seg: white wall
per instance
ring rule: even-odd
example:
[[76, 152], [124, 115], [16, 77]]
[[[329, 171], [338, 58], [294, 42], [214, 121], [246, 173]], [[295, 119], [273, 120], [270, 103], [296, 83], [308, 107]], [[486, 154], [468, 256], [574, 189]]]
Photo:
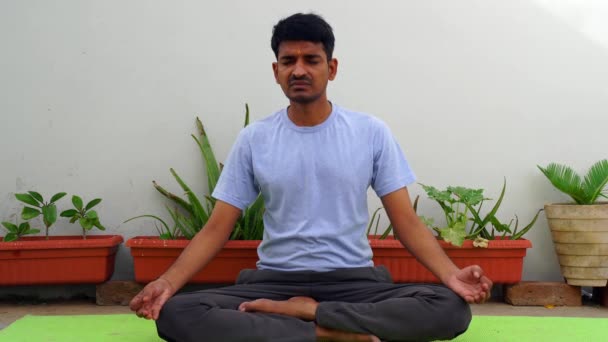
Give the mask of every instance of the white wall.
[[[509, 188], [500, 214], [505, 220], [516, 213], [525, 222], [546, 202], [568, 200], [552, 188], [535, 167], [553, 161], [567, 163], [581, 170], [607, 155], [606, 128], [608, 124], [608, 41], [601, 39], [607, 27], [597, 14], [608, 14], [602, 2], [560, 1], [309, 1], [304, 4], [292, 1], [50, 1], [2, 0], [0, 4], [0, 139], [2, 161], [0, 165], [0, 219], [10, 220], [20, 209], [12, 194], [34, 189], [47, 195], [59, 191], [104, 198], [98, 212], [109, 231], [129, 236], [155, 233], [145, 221], [122, 224], [124, 219], [143, 213], [164, 214], [164, 202], [151, 185], [152, 180], [179, 191], [168, 170], [172, 166], [199, 192], [205, 191], [203, 164], [190, 134], [195, 132], [194, 117], [201, 116], [220, 161], [224, 159], [242, 123], [245, 102], [249, 103], [256, 120], [287, 104], [271, 73], [273, 57], [269, 44], [272, 27], [277, 20], [294, 12], [312, 10], [324, 16], [333, 25], [337, 41], [335, 55], [340, 61], [338, 78], [329, 88], [330, 99], [346, 107], [369, 112], [388, 122], [422, 182], [438, 186], [457, 185], [486, 188], [488, 197], [497, 197], [504, 176]], [[535, 245], [526, 258], [524, 278], [530, 280], [560, 280], [560, 274], [546, 222], [543, 216], [528, 237]], [[126, 247], [121, 249], [115, 278], [130, 278], [133, 272]], [[425, 199], [420, 205], [422, 213], [440, 218], [437, 205]], [[61, 223], [53, 227], [55, 234], [79, 233], [79, 228]], [[370, 194], [370, 211], [381, 205]], [[410, 189], [414, 195], [422, 192], [417, 184]]]

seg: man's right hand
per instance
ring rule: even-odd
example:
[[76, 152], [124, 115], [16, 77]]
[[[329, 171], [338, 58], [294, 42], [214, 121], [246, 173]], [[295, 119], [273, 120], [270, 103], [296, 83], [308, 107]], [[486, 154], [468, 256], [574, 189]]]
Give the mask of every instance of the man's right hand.
[[158, 319], [159, 314], [161, 309], [165, 303], [176, 291], [168, 280], [160, 278], [147, 284], [130, 302], [130, 309], [136, 312], [137, 316], [146, 319]]

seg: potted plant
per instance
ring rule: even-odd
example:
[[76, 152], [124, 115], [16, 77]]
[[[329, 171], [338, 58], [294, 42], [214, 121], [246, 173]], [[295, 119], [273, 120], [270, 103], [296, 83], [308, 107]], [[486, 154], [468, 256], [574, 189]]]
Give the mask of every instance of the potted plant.
[[[151, 218], [158, 222], [157, 226], [158, 236], [138, 236], [128, 239], [127, 244], [134, 260], [135, 280], [142, 283], [146, 283], [157, 278], [166, 271], [188, 244], [190, 239], [205, 225], [215, 204], [215, 200], [210, 195], [213, 191], [220, 175], [222, 165], [217, 162], [202, 122], [197, 117], [196, 121], [199, 137], [192, 135], [200, 150], [207, 173], [208, 193], [200, 199], [183, 180], [173, 168], [169, 170], [185, 194], [185, 198], [176, 195], [153, 181], [154, 187], [165, 197], [174, 203], [174, 208], [166, 207], [174, 224], [169, 225], [166, 221], [155, 215], [142, 215], [127, 219], [125, 223], [135, 219], [146, 218]], [[229, 240], [215, 258], [192, 278], [189, 283], [233, 283], [241, 269], [248, 268], [255, 268], [258, 259], [257, 248], [261, 242], [263, 231], [263, 221], [264, 205], [262, 197], [258, 196], [254, 203], [244, 210], [243, 214], [237, 223]], [[244, 126], [249, 125], [249, 109], [246, 104], [245, 121]]]
[[608, 158], [597, 162], [589, 169], [586, 175], [582, 177], [570, 167], [565, 165], [552, 163], [545, 167], [537, 166], [557, 189], [571, 197], [574, 202], [566, 203], [554, 203], [545, 205], [545, 211], [560, 264], [562, 274], [570, 285], [582, 286], [603, 287], [607, 285], [608, 275], [608, 203], [597, 201], [602, 197], [607, 199], [608, 193], [606, 188], [608, 181]]
[[[439, 190], [434, 187], [421, 184], [429, 198], [437, 202], [442, 209], [446, 223], [440, 226], [434, 224], [432, 219], [422, 216], [422, 220], [437, 233], [438, 241], [446, 253], [457, 266], [462, 267], [474, 264], [481, 266], [488, 277], [496, 283], [510, 284], [520, 282], [522, 272], [523, 262], [527, 249], [532, 246], [530, 241], [521, 237], [532, 228], [542, 208], [526, 226], [520, 227], [517, 215], [507, 225], [495, 217], [505, 195], [506, 179], [499, 197], [494, 205], [484, 216], [481, 212], [482, 204], [489, 199], [483, 196], [483, 189], [474, 189], [462, 187], [448, 187], [444, 190]], [[396, 282], [440, 282], [437, 278], [413, 257], [400, 243], [387, 233], [393, 228], [389, 226], [381, 236], [371, 233], [369, 229], [374, 221], [375, 212], [368, 228], [375, 264], [382, 264], [388, 268]], [[413, 208], [417, 209], [418, 198], [415, 199]]]
[[[53, 196], [49, 202], [45, 202], [42, 196], [38, 192], [30, 191], [14, 195], [18, 200], [26, 204], [21, 213], [21, 218], [26, 221], [41, 216], [45, 227], [46, 236], [23, 236], [38, 233], [40, 230], [30, 228], [30, 222], [17, 223], [3, 222], [2, 225], [9, 231], [0, 242], [0, 285], [8, 286], [15, 285], [81, 284], [86, 283], [100, 283], [109, 279], [113, 272], [114, 268], [115, 255], [119, 244], [124, 240], [118, 235], [94, 235], [85, 240], [84, 236], [48, 236], [48, 230], [57, 220], [57, 211], [56, 204], [66, 193], [59, 193]], [[95, 200], [86, 205], [89, 209], [102, 200]], [[80, 217], [81, 224], [86, 220]], [[89, 217], [98, 215], [89, 213]], [[98, 216], [95, 223], [99, 223]]]
[[59, 216], [70, 218], [70, 223], [74, 223], [78, 221], [82, 229], [82, 236], [85, 241], [87, 237], [86, 233], [94, 227], [98, 228], [100, 230], [104, 231], [105, 227], [100, 222], [97, 212], [91, 209], [102, 201], [100, 198], [93, 199], [84, 206], [82, 198], [76, 195], [72, 196], [72, 204], [74, 205], [74, 209], [69, 209], [62, 212]]

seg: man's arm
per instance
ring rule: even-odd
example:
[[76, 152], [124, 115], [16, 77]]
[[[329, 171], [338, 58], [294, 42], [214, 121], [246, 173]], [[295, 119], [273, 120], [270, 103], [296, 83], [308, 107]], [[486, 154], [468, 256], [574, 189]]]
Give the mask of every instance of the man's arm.
[[471, 266], [460, 269], [451, 261], [437, 242], [435, 237], [414, 212], [407, 189], [405, 187], [381, 197], [382, 202], [393, 227], [395, 237], [426, 267], [434, 274], [447, 286], [469, 302], [480, 302], [486, 299], [489, 295], [492, 283], [488, 278], [483, 275], [483, 270], [478, 266]]
[[132, 300], [130, 304], [131, 310], [136, 311], [137, 315], [149, 319], [157, 319], [160, 311], [165, 302], [183, 286], [201, 269], [209, 263], [212, 259], [222, 248], [227, 241], [237, 221], [241, 214], [241, 210], [225, 202], [218, 200], [207, 223], [195, 236], [170, 268], [156, 280], [150, 283], [138, 294]]
[[218, 200], [207, 223], [194, 237], [175, 262], [160, 278], [167, 280], [175, 289], [179, 289], [202, 268], [209, 263], [212, 259], [222, 248], [228, 240], [233, 229], [237, 221], [241, 214], [241, 210], [225, 202]]

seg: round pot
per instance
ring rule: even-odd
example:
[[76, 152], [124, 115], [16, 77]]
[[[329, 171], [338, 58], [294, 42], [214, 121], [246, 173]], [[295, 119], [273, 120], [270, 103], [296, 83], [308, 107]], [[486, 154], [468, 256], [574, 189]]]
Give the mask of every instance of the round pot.
[[561, 271], [568, 284], [578, 286], [584, 286], [603, 287], [607, 285], [608, 279], [608, 202], [590, 205], [564, 204], [545, 204], [545, 211], [560, 264]]

